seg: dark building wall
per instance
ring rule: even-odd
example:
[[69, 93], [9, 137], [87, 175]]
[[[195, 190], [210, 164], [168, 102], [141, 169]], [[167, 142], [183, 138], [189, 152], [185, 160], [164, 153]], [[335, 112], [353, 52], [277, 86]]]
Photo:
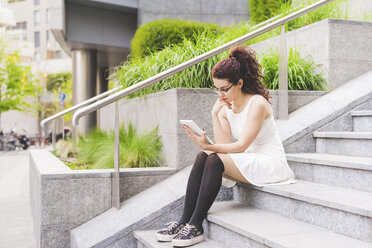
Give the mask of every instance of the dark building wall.
[[219, 25], [231, 25], [234, 23], [238, 23], [241, 21], [249, 21], [249, 0], [182, 0], [184, 1], [176, 0], [138, 0], [139, 7], [138, 16], [138, 24], [143, 24], [154, 20], [167, 18], [199, 21], [211, 23], [215, 23]]

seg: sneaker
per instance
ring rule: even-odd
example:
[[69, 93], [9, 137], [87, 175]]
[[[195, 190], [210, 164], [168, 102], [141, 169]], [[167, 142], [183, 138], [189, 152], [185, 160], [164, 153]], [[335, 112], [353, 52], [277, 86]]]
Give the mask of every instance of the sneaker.
[[194, 225], [186, 224], [186, 226], [173, 238], [172, 243], [173, 246], [183, 247], [193, 245], [200, 242], [204, 240], [204, 234], [203, 230], [200, 230], [196, 227]]
[[160, 241], [172, 241], [172, 240], [183, 227], [185, 227], [185, 224], [181, 224], [177, 222], [170, 222], [164, 225], [168, 226], [167, 227], [161, 230], [156, 233], [157, 239]]

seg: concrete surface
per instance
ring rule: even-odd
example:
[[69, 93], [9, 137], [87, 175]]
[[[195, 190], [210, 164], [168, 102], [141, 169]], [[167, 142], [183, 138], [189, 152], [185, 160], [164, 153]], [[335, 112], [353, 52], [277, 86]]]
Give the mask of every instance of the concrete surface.
[[0, 155], [0, 248], [36, 248], [36, 242], [34, 236], [30, 203], [29, 184], [29, 162], [28, 151], [20, 151], [15, 155], [11, 155], [8, 153]]

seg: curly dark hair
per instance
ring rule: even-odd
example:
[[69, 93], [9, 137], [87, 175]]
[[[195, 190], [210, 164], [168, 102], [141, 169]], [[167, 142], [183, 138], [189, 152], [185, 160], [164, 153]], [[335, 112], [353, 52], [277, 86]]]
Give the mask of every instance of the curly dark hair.
[[227, 59], [224, 59], [217, 63], [212, 69], [211, 74], [212, 78], [222, 79], [226, 79], [232, 84], [236, 85], [240, 79], [244, 79], [243, 80], [242, 92], [250, 94], [261, 94], [269, 103], [269, 91], [265, 89], [265, 88], [261, 80], [263, 77], [261, 73], [261, 66], [257, 61], [255, 53], [251, 48], [239, 45], [238, 45], [231, 48], [230, 52]]

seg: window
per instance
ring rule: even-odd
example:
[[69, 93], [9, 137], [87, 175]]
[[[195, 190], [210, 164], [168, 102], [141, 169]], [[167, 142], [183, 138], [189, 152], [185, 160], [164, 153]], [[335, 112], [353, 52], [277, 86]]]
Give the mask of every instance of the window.
[[40, 4], [40, 0], [34, 0], [34, 5], [39, 5]]
[[56, 59], [60, 59], [62, 56], [61, 51], [55, 51], [54, 54], [54, 58]]
[[35, 32], [34, 35], [35, 36], [34, 39], [35, 48], [38, 47], [40, 47], [40, 32]]
[[47, 30], [46, 33], [46, 41], [49, 41], [49, 30]]
[[35, 10], [34, 13], [34, 26], [36, 27], [40, 25], [40, 10]]
[[27, 22], [17, 22], [15, 26], [7, 26], [7, 30], [26, 30], [27, 28]]
[[50, 22], [50, 10], [48, 9], [46, 9], [46, 24], [49, 24]]

